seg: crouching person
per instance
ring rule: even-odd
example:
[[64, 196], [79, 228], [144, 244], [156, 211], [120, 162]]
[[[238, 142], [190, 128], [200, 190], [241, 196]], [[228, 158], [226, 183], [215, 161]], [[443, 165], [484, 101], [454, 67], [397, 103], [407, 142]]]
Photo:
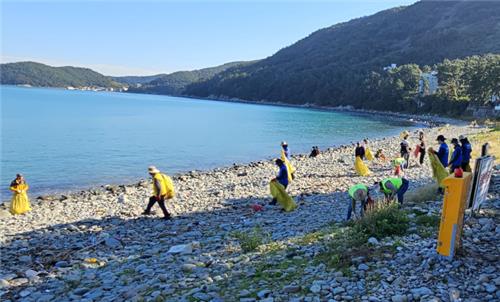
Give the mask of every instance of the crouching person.
[[398, 201], [401, 206], [404, 200], [404, 195], [409, 187], [409, 181], [404, 178], [400, 178], [394, 177], [396, 178], [388, 178], [384, 179], [379, 183], [380, 191], [384, 194], [386, 201], [392, 201], [397, 196]]
[[349, 188], [348, 193], [350, 197], [350, 201], [348, 209], [346, 221], [350, 220], [353, 210], [356, 218], [356, 203], [359, 202], [360, 204], [360, 214], [362, 218], [367, 208], [367, 203], [369, 199], [369, 190], [368, 186], [361, 184], [357, 184]]
[[153, 182], [153, 196], [150, 197], [149, 202], [143, 214], [144, 215], [151, 215], [151, 209], [157, 201], [163, 213], [166, 220], [171, 219], [171, 216], [167, 210], [165, 204], [165, 200], [172, 199], [175, 195], [174, 187], [171, 178], [166, 175], [162, 173], [154, 166], [150, 166], [148, 169], [148, 173], [151, 175]]

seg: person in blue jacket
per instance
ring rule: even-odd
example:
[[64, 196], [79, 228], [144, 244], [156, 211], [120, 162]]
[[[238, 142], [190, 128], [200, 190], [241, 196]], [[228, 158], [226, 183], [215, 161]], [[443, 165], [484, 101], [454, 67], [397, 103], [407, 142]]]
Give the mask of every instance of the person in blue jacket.
[[[280, 184], [284, 186], [285, 190], [286, 189], [289, 183], [288, 176], [288, 171], [286, 166], [284, 162], [280, 159], [276, 159], [275, 163], [279, 168], [279, 172], [276, 178], [275, 178]], [[274, 197], [273, 199], [270, 203], [270, 205], [274, 205], [278, 202], [277, 201]]]
[[451, 142], [454, 148], [454, 150], [448, 166], [450, 167], [450, 173], [453, 173], [456, 168], [460, 168], [462, 164], [462, 149], [459, 143], [458, 139], [454, 138], [451, 141]]
[[439, 141], [440, 146], [438, 152], [434, 151], [435, 155], [436, 154], [444, 168], [448, 166], [449, 150], [448, 145], [445, 143], [446, 139], [443, 135], [439, 135], [437, 138], [438, 143]]
[[460, 135], [459, 138], [461, 144], [462, 152], [462, 162], [461, 166], [464, 171], [467, 172], [471, 172], [470, 162], [471, 158], [472, 147], [470, 142], [469, 142], [467, 137]]

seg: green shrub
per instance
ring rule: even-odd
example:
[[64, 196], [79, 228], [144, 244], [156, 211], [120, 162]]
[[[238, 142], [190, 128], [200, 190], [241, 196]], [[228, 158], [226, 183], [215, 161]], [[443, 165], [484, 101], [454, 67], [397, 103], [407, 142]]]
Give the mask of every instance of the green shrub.
[[374, 237], [378, 239], [381, 239], [388, 236], [399, 235], [405, 235], [409, 226], [409, 219], [406, 213], [398, 208], [398, 203], [382, 204], [381, 205], [375, 209], [367, 213], [363, 218], [351, 223], [354, 229], [358, 233], [362, 233], [370, 237]]
[[237, 232], [233, 233], [233, 235], [239, 242], [240, 246], [245, 253], [254, 251], [261, 245], [265, 243], [264, 240], [265, 237], [263, 232], [261, 228], [259, 227], [255, 227], [252, 231], [246, 232]]
[[326, 264], [327, 266], [336, 268], [341, 270], [347, 267], [351, 264], [351, 259], [358, 256], [363, 256], [367, 250], [366, 244], [368, 237], [363, 233], [359, 232], [353, 228], [349, 227], [343, 227], [330, 234], [330, 240], [326, 245], [324, 250], [315, 257], [316, 261]]
[[362, 218], [358, 220], [350, 222], [342, 227], [337, 225], [331, 227], [331, 230], [323, 237], [328, 239], [323, 251], [319, 253], [315, 256], [315, 261], [323, 263], [330, 267], [343, 271], [348, 271], [348, 268], [351, 264], [353, 258], [362, 257], [369, 258], [374, 256], [375, 251], [381, 252], [385, 251], [384, 247], [375, 248], [367, 244], [368, 237], [375, 237], [379, 239], [389, 236], [406, 234], [409, 226], [409, 219], [406, 212], [399, 209], [397, 203], [392, 203], [388, 204], [380, 202], [377, 207], [369, 212]]
[[417, 217], [416, 222], [419, 225], [426, 227], [438, 227], [440, 223], [441, 218], [437, 215], [422, 215]]

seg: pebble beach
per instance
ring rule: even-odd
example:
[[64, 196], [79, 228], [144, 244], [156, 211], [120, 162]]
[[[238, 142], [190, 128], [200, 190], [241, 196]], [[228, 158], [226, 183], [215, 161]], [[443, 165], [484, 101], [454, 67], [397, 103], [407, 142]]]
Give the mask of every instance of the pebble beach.
[[[437, 233], [427, 238], [415, 233], [373, 241], [374, 249], [384, 250], [375, 258], [353, 258], [348, 271], [339, 271], [312, 260], [328, 239], [318, 235], [317, 240], [303, 240], [345, 219], [349, 200], [346, 191], [352, 184], [363, 183], [368, 185], [392, 175], [393, 170], [389, 162], [369, 162], [371, 176], [361, 177], [354, 172], [354, 146], [343, 146], [324, 150], [316, 159], [304, 155], [293, 155], [292, 162], [297, 169], [295, 181], [287, 189], [299, 207], [293, 212], [282, 212], [278, 206], [269, 206], [269, 181], [278, 172], [272, 160], [267, 160], [206, 171], [195, 171], [173, 176], [177, 195], [166, 204], [174, 219], [165, 222], [156, 204], [154, 216], [141, 216], [151, 192], [150, 179], [127, 185], [110, 185], [64, 195], [44, 196], [32, 201], [32, 211], [24, 215], [11, 216], [5, 203], [0, 210], [1, 243], [0, 300], [7, 301], [268, 301], [500, 301], [499, 226], [500, 195], [499, 170], [494, 171], [490, 197], [479, 217], [468, 219], [464, 231], [465, 254], [452, 261], [440, 261], [435, 251]], [[423, 129], [428, 147], [436, 147], [435, 137], [440, 133], [449, 138], [478, 133], [487, 129], [467, 126], [446, 125]], [[420, 167], [412, 156], [410, 169], [405, 171], [405, 178], [410, 180], [410, 191], [434, 184], [428, 160]], [[252, 232], [257, 229], [267, 237], [266, 244], [255, 251], [245, 252], [235, 235]], [[368, 142], [372, 153], [381, 148], [388, 159], [398, 157], [400, 137], [388, 137]], [[442, 200], [437, 199], [418, 203], [407, 202], [403, 208], [431, 215], [440, 215]], [[417, 144], [417, 133], [412, 133], [409, 140], [412, 148]], [[263, 211], [255, 212], [251, 206], [257, 204], [263, 205]], [[395, 247], [390, 252], [383, 247]]]

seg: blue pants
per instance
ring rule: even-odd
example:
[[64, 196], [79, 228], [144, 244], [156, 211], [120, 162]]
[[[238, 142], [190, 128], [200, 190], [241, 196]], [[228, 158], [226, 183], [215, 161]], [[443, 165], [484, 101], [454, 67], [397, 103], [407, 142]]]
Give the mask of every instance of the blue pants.
[[[351, 199], [348, 207], [347, 218], [346, 220], [349, 220], [351, 217], [353, 210], [355, 211], [356, 201], [352, 199]], [[364, 212], [366, 209], [366, 201], [362, 201], [361, 204], [361, 216], [364, 216]]]
[[409, 187], [409, 182], [407, 179], [403, 178], [402, 179], [402, 184], [398, 191], [397, 192], [397, 196], [399, 204], [403, 204], [404, 198], [404, 194], [405, 194]]

